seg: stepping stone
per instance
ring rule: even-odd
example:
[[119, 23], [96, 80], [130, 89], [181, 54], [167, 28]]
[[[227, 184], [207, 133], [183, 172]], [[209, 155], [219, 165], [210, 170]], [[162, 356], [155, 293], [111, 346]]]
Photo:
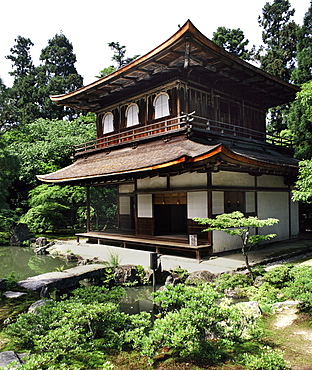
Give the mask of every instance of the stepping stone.
[[2, 294], [7, 298], [18, 298], [22, 296], [27, 294], [28, 293], [22, 292], [7, 291]]
[[22, 363], [19, 357], [15, 353], [14, 351], [5, 351], [0, 353], [0, 368], [8, 366], [11, 362], [15, 361], [17, 363], [16, 367], [18, 367]]

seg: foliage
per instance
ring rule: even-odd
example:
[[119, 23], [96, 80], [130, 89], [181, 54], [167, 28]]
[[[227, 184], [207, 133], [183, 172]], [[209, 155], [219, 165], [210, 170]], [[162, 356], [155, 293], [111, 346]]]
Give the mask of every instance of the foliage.
[[132, 57], [126, 57], [126, 46], [122, 46], [119, 42], [112, 42], [108, 43], [108, 45], [114, 52], [113, 57], [111, 58], [115, 65], [112, 65], [101, 70], [99, 76], [95, 76], [99, 78], [100, 78], [105, 76], [128, 64], [132, 61], [139, 57], [139, 55], [136, 55]]
[[[0, 190], [1, 188], [0, 195], [0, 209], [6, 208], [6, 198], [8, 195], [8, 188], [13, 181], [16, 176], [17, 176], [19, 168], [19, 162], [18, 158], [14, 153], [10, 153], [4, 145], [3, 137], [0, 133]], [[1, 225], [0, 228], [1, 231]]]
[[240, 28], [236, 29], [229, 29], [225, 27], [218, 27], [217, 31], [213, 33], [212, 41], [218, 45], [222, 47], [227, 51], [231, 53], [244, 60], [251, 60], [254, 55], [254, 46], [250, 52], [246, 48], [249, 43], [249, 40], [245, 38], [243, 31]]
[[93, 230], [103, 231], [107, 228], [116, 226], [116, 222], [117, 206], [118, 203], [117, 198], [117, 187], [111, 186], [113, 187], [91, 187], [90, 190], [91, 221], [93, 224]]
[[308, 266], [296, 266], [290, 270], [290, 280], [287, 284], [287, 286], [284, 290], [284, 295], [292, 299], [299, 300], [301, 304], [302, 309], [309, 310], [312, 314], [312, 302], [311, 298], [312, 294], [312, 268]]
[[106, 288], [96, 287], [78, 289], [69, 299], [58, 302], [49, 301], [46, 305], [38, 309], [39, 314], [27, 313], [19, 315], [17, 321], [7, 326], [6, 333], [19, 345], [32, 350], [40, 355], [34, 355], [23, 368], [28, 370], [33, 369], [39, 363], [42, 369], [62, 368], [75, 369], [91, 369], [101, 367], [109, 369], [110, 365], [105, 358], [103, 351], [121, 347], [124, 341], [125, 330], [128, 320], [127, 316], [119, 311], [117, 302], [120, 298], [122, 293], [119, 288], [109, 292]]
[[[3, 140], [6, 145], [6, 155], [4, 159], [7, 163], [12, 156], [20, 163], [18, 172], [9, 189], [9, 194], [10, 206], [12, 209], [21, 208], [26, 212], [28, 208], [27, 201], [28, 195], [28, 191], [34, 188], [39, 183], [36, 179], [36, 175], [55, 171], [72, 163], [71, 155], [73, 146], [78, 143], [84, 142], [94, 137], [95, 133], [94, 126], [85, 124], [94, 120], [94, 115], [82, 117], [74, 121], [52, 121], [40, 119], [26, 125], [21, 125], [5, 132], [3, 136]], [[1, 149], [0, 151], [0, 163], [1, 161]], [[10, 167], [6, 167], [8, 172]], [[8, 184], [4, 189], [8, 188]]]
[[38, 233], [49, 231], [54, 231], [58, 229], [63, 228], [72, 223], [72, 219], [76, 220], [76, 212], [78, 207], [82, 206], [85, 202], [86, 196], [85, 189], [81, 187], [66, 186], [62, 187], [58, 186], [51, 186], [44, 184], [35, 188], [29, 192], [29, 202], [30, 208], [26, 214], [22, 217], [20, 221], [27, 224], [31, 231]]
[[18, 156], [21, 163], [20, 180], [28, 184], [36, 184], [35, 175], [42, 174], [57, 170], [68, 165], [72, 162], [70, 158], [73, 146], [91, 139], [95, 136], [94, 126], [84, 124], [84, 121], [80, 119], [73, 121], [39, 119], [31, 123], [9, 131], [4, 134], [4, 138], [7, 142], [9, 152]]
[[306, 203], [312, 203], [312, 161], [310, 160], [304, 160], [306, 161], [301, 161], [299, 164], [299, 170], [298, 179], [295, 185], [295, 187], [293, 191], [293, 195], [292, 200], [295, 201], [300, 201]]
[[152, 359], [161, 349], [166, 348], [172, 351], [172, 354], [183, 357], [186, 356], [193, 358], [203, 358], [212, 362], [219, 361], [223, 355], [222, 351], [218, 350], [218, 344], [214, 344], [206, 339], [210, 337], [219, 339], [220, 342], [225, 341], [237, 341], [244, 340], [242, 336], [243, 332], [251, 328], [254, 323], [253, 318], [249, 318], [248, 327], [246, 330], [246, 314], [240, 311], [238, 307], [230, 306], [228, 301], [223, 301], [218, 304], [216, 299], [219, 295], [214, 289], [212, 285], [205, 284], [200, 287], [188, 286], [180, 284], [175, 287], [169, 285], [164, 291], [159, 291], [154, 294], [154, 301], [159, 308], [161, 313], [155, 321], [153, 326], [150, 325], [146, 326], [145, 315], [133, 315], [132, 320], [133, 328], [128, 333], [127, 337], [134, 347], [141, 350], [142, 354], [147, 356]]
[[246, 369], [255, 370], [286, 370], [291, 368], [285, 361], [283, 357], [283, 353], [281, 351], [273, 349], [269, 347], [265, 346], [259, 354], [254, 354], [244, 353], [242, 361]]
[[[258, 22], [263, 29], [262, 34], [262, 39], [265, 46], [260, 51], [258, 54], [262, 69], [270, 73], [287, 81], [290, 81], [291, 72], [295, 69], [296, 56], [297, 34], [299, 26], [292, 20], [295, 10], [290, 8], [290, 4], [289, 0], [273, 0], [272, 3], [267, 2], [262, 9], [262, 17], [259, 15]], [[262, 51], [264, 51], [264, 55], [260, 55]]]
[[38, 118], [61, 119], [65, 117], [72, 120], [81, 114], [70, 108], [58, 106], [51, 101], [49, 97], [51, 95], [63, 94], [76, 89], [82, 86], [82, 77], [78, 74], [74, 65], [76, 61], [76, 57], [73, 51], [73, 47], [64, 34], [54, 35], [56, 36], [48, 41], [48, 46], [43, 49], [40, 56], [42, 64], [36, 67], [33, 64], [30, 53], [30, 49], [33, 45], [30, 39], [19, 36], [15, 40], [16, 44], [10, 49], [11, 53], [6, 58], [11, 60], [13, 69], [10, 73], [14, 78], [13, 86], [2, 91], [0, 99], [6, 103], [1, 112], [1, 116], [4, 120], [1, 125], [6, 128], [14, 127], [16, 125], [29, 123]]
[[228, 289], [232, 289], [237, 287], [241, 288], [248, 287], [251, 283], [252, 282], [249, 276], [245, 274], [241, 274], [237, 273], [233, 275], [231, 275], [227, 273], [223, 274], [214, 282], [218, 290], [218, 291], [223, 292]]
[[248, 298], [252, 301], [257, 301], [261, 306], [263, 305], [267, 306], [277, 302], [281, 300], [282, 295], [280, 289], [279, 289], [272, 285], [266, 282], [262, 283], [259, 288], [254, 288], [256, 287], [251, 287], [245, 291]]
[[310, 5], [308, 11], [305, 15], [303, 25], [299, 28], [298, 33], [297, 56], [297, 68], [293, 72], [291, 76], [292, 81], [296, 84], [300, 85], [312, 79], [312, 37], [311, 39], [312, 31], [312, 5]]
[[[260, 62], [260, 68], [267, 72], [284, 80], [289, 81], [292, 73], [296, 66], [296, 50], [298, 39], [297, 40], [299, 26], [292, 20], [295, 10], [290, 8], [290, 4], [289, 0], [273, 0], [271, 3], [267, 2], [262, 9], [262, 17], [259, 15], [258, 22], [263, 29], [262, 34], [262, 40], [265, 46], [261, 46], [257, 54], [257, 58]], [[277, 133], [286, 128], [285, 118], [288, 113], [288, 106], [285, 105], [270, 109], [268, 130], [273, 133]]]
[[68, 107], [58, 106], [52, 102], [49, 96], [64, 94], [83, 86], [83, 79], [77, 72], [75, 66], [76, 60], [76, 56], [73, 52], [73, 47], [72, 45], [63, 33], [56, 35], [48, 41], [48, 46], [41, 50], [40, 60], [44, 63], [39, 67], [37, 69], [37, 76], [39, 88], [39, 100], [41, 107], [41, 117], [51, 119], [62, 119], [65, 117], [71, 120], [77, 117], [80, 113]]
[[209, 227], [202, 231], [211, 231], [215, 230], [222, 231], [230, 235], [240, 237], [242, 241], [242, 252], [244, 256], [245, 260], [246, 266], [252, 276], [252, 272], [251, 268], [249, 264], [248, 256], [248, 252], [253, 244], [263, 241], [268, 240], [276, 236], [275, 234], [270, 234], [262, 235], [256, 234], [252, 235], [250, 231], [266, 226], [271, 226], [279, 222], [279, 219], [270, 218], [261, 220], [254, 216], [245, 217], [242, 212], [236, 211], [235, 212], [222, 214], [218, 215], [214, 219], [204, 218], [194, 218], [194, 221], [198, 222], [201, 225], [209, 225]]
[[288, 116], [287, 117], [288, 128], [290, 129], [293, 136], [294, 145], [296, 150], [296, 157], [300, 159], [311, 159], [312, 155], [312, 134], [311, 130], [312, 120], [312, 80], [302, 85], [301, 91], [297, 93], [296, 99], [291, 104]]
[[274, 286], [280, 289], [284, 287], [291, 279], [291, 271], [293, 267], [292, 265], [286, 264], [282, 264], [284, 265], [277, 266], [273, 268], [267, 272], [266, 273], [264, 277], [265, 281]]

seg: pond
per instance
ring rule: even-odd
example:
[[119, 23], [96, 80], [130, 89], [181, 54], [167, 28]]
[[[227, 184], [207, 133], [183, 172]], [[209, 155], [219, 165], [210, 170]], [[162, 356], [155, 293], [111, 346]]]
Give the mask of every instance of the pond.
[[151, 294], [153, 291], [153, 286], [137, 286], [135, 287], [126, 287], [125, 290], [126, 295], [122, 300], [120, 306], [121, 311], [130, 314], [135, 314], [144, 311], [148, 312], [152, 312], [153, 306], [152, 298]]
[[4, 278], [12, 274], [17, 280], [21, 280], [31, 276], [32, 276], [73, 267], [77, 264], [67, 262], [59, 258], [48, 255], [37, 255], [31, 247], [2, 246], [0, 247], [0, 278]]

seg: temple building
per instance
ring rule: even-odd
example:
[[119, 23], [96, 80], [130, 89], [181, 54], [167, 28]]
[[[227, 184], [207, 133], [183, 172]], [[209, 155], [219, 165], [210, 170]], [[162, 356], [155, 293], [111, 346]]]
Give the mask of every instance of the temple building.
[[97, 136], [95, 140], [76, 147], [74, 164], [53, 173], [37, 176], [44, 183], [86, 186], [87, 190], [92, 186], [118, 186], [118, 212], [119, 228], [115, 233], [91, 231], [89, 221], [85, 235], [96, 240], [110, 243], [117, 242], [140, 249], [153, 248], [158, 252], [169, 250], [173, 253], [180, 251], [191, 257], [221, 252], [238, 248], [237, 239], [222, 232], [202, 232], [203, 227], [192, 220], [196, 217], [204, 218], [238, 210], [247, 215], [256, 215], [260, 218], [276, 217], [280, 220], [278, 224], [263, 231], [278, 234], [274, 241], [294, 238], [299, 232], [298, 205], [291, 201], [291, 190], [297, 175], [298, 163], [293, 157], [291, 142], [266, 134], [266, 117], [268, 109], [292, 101], [299, 88], [269, 74], [225, 51], [199, 32], [191, 22], [187, 21], [173, 36], [156, 48], [109, 75], [70, 93], [50, 98], [57, 104], [96, 114]]

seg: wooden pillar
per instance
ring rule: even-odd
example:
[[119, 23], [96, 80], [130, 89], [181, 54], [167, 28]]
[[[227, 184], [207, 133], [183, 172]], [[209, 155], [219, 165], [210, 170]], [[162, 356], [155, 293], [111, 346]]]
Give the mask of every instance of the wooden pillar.
[[89, 232], [91, 230], [90, 221], [90, 186], [86, 186], [86, 232]]

